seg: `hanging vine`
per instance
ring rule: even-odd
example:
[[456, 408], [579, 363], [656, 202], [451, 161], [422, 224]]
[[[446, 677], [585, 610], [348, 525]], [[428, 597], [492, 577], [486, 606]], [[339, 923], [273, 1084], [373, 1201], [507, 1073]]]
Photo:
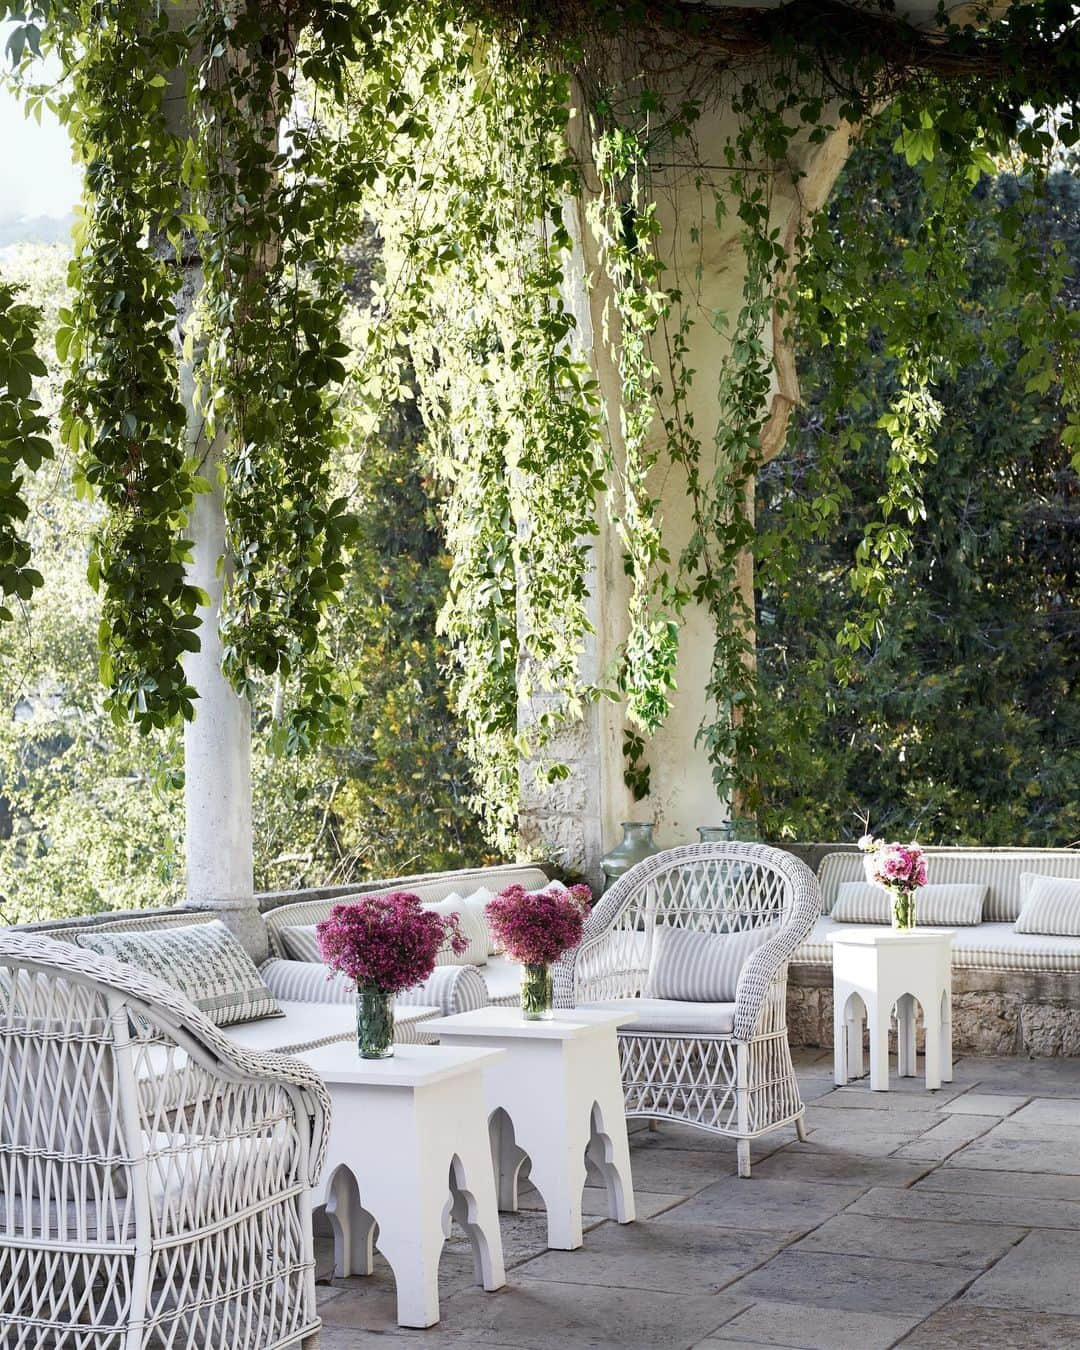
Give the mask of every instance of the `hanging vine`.
[[[778, 367], [795, 321], [824, 343], [856, 342], [874, 328], [897, 361], [897, 398], [881, 425], [892, 445], [875, 521], [853, 557], [850, 578], [862, 609], [839, 637], [841, 674], [851, 674], [889, 604], [889, 572], [922, 509], [920, 470], [933, 453], [937, 371], [971, 179], [1015, 143], [1031, 166], [1076, 139], [1077, 23], [1068, 6], [1018, 3], [969, 27], [914, 28], [889, 6], [728, 6], [495, 3], [205, 3], [168, 15], [154, 3], [0, 5], [16, 21], [9, 48], [25, 75], [45, 41], [60, 53], [64, 81], [52, 94], [87, 167], [87, 201], [73, 273], [77, 296], [57, 340], [70, 365], [62, 435], [110, 513], [91, 550], [90, 577], [102, 592], [102, 671], [114, 710], [148, 728], [194, 712], [181, 659], [198, 644], [199, 591], [186, 580], [188, 518], [207, 471], [222, 475], [229, 538], [223, 630], [227, 676], [245, 694], [271, 676], [290, 690], [282, 741], [294, 747], [337, 733], [344, 696], [323, 643], [323, 617], [339, 599], [354, 523], [334, 466], [346, 401], [374, 424], [387, 401], [416, 396], [428, 430], [430, 460], [446, 490], [451, 583], [441, 624], [451, 646], [455, 692], [491, 837], [510, 849], [521, 803], [520, 758], [558, 780], [561, 732], [599, 697], [625, 700], [629, 786], [648, 792], [647, 744], [671, 711], [680, 630], [692, 605], [705, 613], [714, 640], [700, 735], [718, 792], [754, 806], [757, 741], [751, 554], [767, 569], [787, 566], [788, 541], [754, 536], [753, 482], [774, 442]], [[832, 290], [825, 270], [838, 245], [800, 195], [807, 163], [845, 126], [878, 127], [891, 117], [903, 155], [934, 177], [936, 210], [911, 271], [921, 299], [875, 290], [871, 259], [857, 229], [844, 237], [844, 295]], [[1016, 255], [1011, 264], [1029, 295], [1014, 339], [1028, 375], [1078, 397], [1076, 320], [1057, 302], [1061, 261]], [[625, 636], [610, 669], [583, 671], [590, 639], [590, 544], [608, 510], [623, 546], [629, 595]], [[385, 279], [353, 352], [342, 337], [346, 247], [371, 217], [384, 238]], [[176, 344], [178, 275], [199, 262], [203, 287], [184, 358], [199, 365], [201, 434], [192, 457]], [[619, 387], [603, 401], [566, 281], [573, 272], [610, 296], [600, 335]], [[843, 429], [832, 448], [808, 529], [826, 527], [842, 508]], [[702, 285], [722, 243], [738, 297], [729, 314], [716, 313]], [[676, 540], [661, 508], [661, 479], [673, 472], [685, 487], [688, 526]], [[692, 346], [711, 327], [721, 340], [709, 370], [694, 370]], [[703, 119], [713, 118], [708, 164], [696, 144]], [[584, 239], [572, 203], [587, 200]], [[837, 385], [833, 411], [858, 391]]]

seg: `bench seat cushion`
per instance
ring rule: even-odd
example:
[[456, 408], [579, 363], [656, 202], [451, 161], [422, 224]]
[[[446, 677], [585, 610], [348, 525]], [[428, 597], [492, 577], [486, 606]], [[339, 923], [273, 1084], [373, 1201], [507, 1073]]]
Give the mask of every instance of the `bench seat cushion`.
[[668, 1034], [701, 1034], [728, 1035], [732, 1033], [736, 1006], [735, 1002], [702, 1002], [647, 998], [643, 997], [587, 1002], [576, 1005], [582, 1010], [611, 1011], [625, 1011], [634, 1018], [625, 1029], [630, 1033], [645, 1032], [658, 1032]]
[[[955, 968], [1080, 973], [1080, 938], [1017, 933], [1012, 923], [996, 922], [958, 928], [953, 942], [953, 964]], [[839, 923], [823, 915], [815, 924], [807, 940], [793, 956], [793, 964], [832, 965], [832, 949], [828, 939], [831, 933], [850, 931], [850, 925]]]

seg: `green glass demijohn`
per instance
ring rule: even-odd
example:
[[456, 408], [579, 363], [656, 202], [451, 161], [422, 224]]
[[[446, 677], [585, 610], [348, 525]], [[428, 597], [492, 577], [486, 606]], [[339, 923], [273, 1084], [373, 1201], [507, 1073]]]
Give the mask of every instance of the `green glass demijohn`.
[[601, 859], [601, 867], [605, 876], [605, 890], [635, 865], [660, 850], [653, 837], [654, 822], [622, 822], [623, 838]]

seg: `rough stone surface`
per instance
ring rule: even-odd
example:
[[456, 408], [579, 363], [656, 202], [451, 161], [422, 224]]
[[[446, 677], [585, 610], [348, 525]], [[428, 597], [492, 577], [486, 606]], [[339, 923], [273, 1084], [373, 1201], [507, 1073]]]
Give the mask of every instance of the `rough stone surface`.
[[[320, 1350], [398, 1350], [417, 1345], [443, 1350], [720, 1350], [767, 1346], [804, 1350], [955, 1350], [984, 1347], [1023, 1350], [1080, 1344], [1080, 1061], [1059, 1058], [958, 1059], [953, 1087], [932, 1094], [910, 1079], [886, 1093], [871, 1093], [865, 1084], [828, 1090], [829, 1053], [796, 1052], [801, 1078], [816, 1099], [807, 1116], [810, 1140], [800, 1145], [789, 1130], [755, 1144], [751, 1179], [735, 1177], [735, 1148], [730, 1141], [670, 1126], [631, 1129], [631, 1149], [640, 1203], [638, 1223], [621, 1227], [603, 1219], [599, 1191], [586, 1188], [587, 1233], [577, 1252], [548, 1252], [544, 1220], [525, 1191], [522, 1214], [502, 1216], [508, 1287], [490, 1295], [476, 1289], [463, 1235], [454, 1229], [440, 1267], [443, 1321], [425, 1333], [396, 1328], [393, 1274], [380, 1258], [373, 1277], [331, 1280], [331, 1253], [320, 1239], [316, 1254], [324, 1328]], [[947, 1147], [955, 1150], [945, 1164], [932, 1156]]]
[[1034, 1056], [1080, 1056], [1080, 1008], [1053, 1003], [1024, 1003], [1021, 1013], [1022, 1039], [1024, 1053]]

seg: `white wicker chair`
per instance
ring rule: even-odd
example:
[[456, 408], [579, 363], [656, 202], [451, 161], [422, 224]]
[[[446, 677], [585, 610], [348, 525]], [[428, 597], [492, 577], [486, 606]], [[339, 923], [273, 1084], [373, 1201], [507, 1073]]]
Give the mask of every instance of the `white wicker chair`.
[[[750, 1139], [792, 1122], [805, 1138], [802, 1104], [786, 1035], [786, 964], [820, 915], [820, 893], [813, 872], [790, 854], [758, 844], [710, 843], [676, 848], [650, 857], [632, 868], [596, 903], [579, 946], [562, 958], [555, 970], [555, 1002], [562, 1008], [593, 1004], [617, 1008], [623, 1001], [638, 1017], [619, 1034], [627, 1116], [671, 1120], [737, 1139], [739, 1175], [750, 1176]], [[656, 926], [669, 924], [717, 935], [771, 924], [776, 929], [741, 967], [734, 1004], [692, 1004], [643, 1000]]]
[[0, 1320], [4, 1350], [275, 1350], [301, 1343], [317, 1334], [310, 1190], [322, 1167], [330, 1104], [319, 1076], [295, 1060], [241, 1050], [181, 995], [131, 967], [66, 944], [7, 931], [0, 936]]

